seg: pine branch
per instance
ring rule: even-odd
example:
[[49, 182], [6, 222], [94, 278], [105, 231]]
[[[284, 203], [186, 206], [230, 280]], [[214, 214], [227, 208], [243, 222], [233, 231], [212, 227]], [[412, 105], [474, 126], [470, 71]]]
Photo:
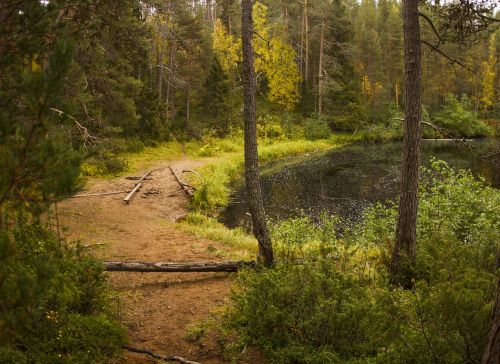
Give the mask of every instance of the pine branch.
[[419, 12], [419, 16], [426, 20], [427, 22], [431, 27], [431, 28], [438, 39], [438, 47], [443, 41], [443, 40], [441, 36], [437, 30], [432, 20], [425, 14], [421, 12]]
[[451, 57], [445, 53], [436, 46], [435, 46], [428, 42], [424, 40], [421, 40], [421, 44], [422, 43], [426, 45], [434, 51], [438, 53], [447, 59], [453, 64], [456, 64], [462, 67], [470, 72], [474, 74], [477, 74], [477, 72], [473, 70], [463, 63], [458, 60]]

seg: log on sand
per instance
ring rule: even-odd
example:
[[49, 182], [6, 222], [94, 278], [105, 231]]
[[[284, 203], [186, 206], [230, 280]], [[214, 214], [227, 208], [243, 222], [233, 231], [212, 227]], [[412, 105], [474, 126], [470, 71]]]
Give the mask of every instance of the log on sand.
[[257, 264], [253, 261], [237, 261], [215, 262], [131, 262], [109, 261], [104, 262], [106, 272], [107, 271], [143, 272], [235, 272], [244, 267], [253, 267]]
[[134, 194], [136, 192], [141, 188], [143, 184], [141, 182], [147, 178], [152, 172], [153, 171], [149, 171], [139, 179], [138, 178], [137, 183], [135, 186], [130, 192], [123, 200], [127, 205]]
[[189, 196], [193, 196], [193, 193], [194, 187], [191, 186], [184, 181], [174, 170], [170, 165], [169, 167], [172, 173], [181, 187]]
[[141, 183], [139, 183], [135, 185], [135, 186], [130, 192], [123, 200], [127, 205], [134, 194], [136, 192], [141, 188], [143, 184]]
[[81, 194], [69, 196], [66, 196], [66, 198], [70, 198], [89, 197], [104, 196], [109, 195], [120, 194], [124, 193], [128, 193], [131, 191], [129, 190], [122, 190], [120, 191], [116, 191], [97, 193], [85, 194]]

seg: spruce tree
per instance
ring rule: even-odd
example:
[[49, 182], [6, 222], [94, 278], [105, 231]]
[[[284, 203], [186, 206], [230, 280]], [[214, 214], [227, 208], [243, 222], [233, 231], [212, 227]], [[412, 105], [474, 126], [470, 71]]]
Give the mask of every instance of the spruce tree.
[[361, 106], [361, 101], [360, 76], [356, 71], [354, 66], [352, 42], [354, 41], [354, 37], [353, 26], [348, 14], [346, 6], [341, 0], [334, 0], [329, 10], [327, 39], [329, 44], [326, 48], [327, 59], [326, 72], [327, 73], [325, 106], [326, 114], [332, 115], [336, 127], [342, 129], [353, 130], [357, 128], [364, 117], [364, 112]]

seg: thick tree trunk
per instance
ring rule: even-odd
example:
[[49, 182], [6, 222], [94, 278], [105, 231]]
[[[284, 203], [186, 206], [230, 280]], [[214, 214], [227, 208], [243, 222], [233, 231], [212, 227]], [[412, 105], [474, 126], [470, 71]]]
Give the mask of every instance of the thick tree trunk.
[[244, 267], [253, 267], [256, 263], [252, 261], [238, 261], [216, 262], [180, 262], [176, 263], [170, 262], [130, 262], [108, 261], [103, 263], [106, 271], [146, 272], [234, 272]]
[[269, 268], [273, 263], [273, 253], [272, 246], [267, 225], [260, 184], [256, 128], [256, 84], [254, 66], [254, 59], [252, 42], [253, 34], [252, 0], [242, 0], [242, 34], [243, 56], [243, 80], [244, 102], [244, 139], [245, 171], [246, 187], [253, 226], [253, 232], [259, 244], [259, 256], [262, 260], [264, 265]]
[[326, 21], [325, 17], [325, 13], [323, 13], [321, 28], [320, 43], [319, 57], [318, 76], [318, 117], [321, 119], [323, 112], [323, 100], [325, 85], [324, 86], [325, 81], [324, 79], [323, 64], [324, 42], [325, 25]]
[[498, 280], [495, 304], [493, 311], [491, 326], [487, 344], [484, 350], [482, 359], [481, 364], [496, 364], [500, 363], [500, 279]]
[[401, 186], [396, 236], [396, 240], [393, 252], [390, 270], [394, 284], [398, 283], [404, 286], [410, 286], [413, 275], [412, 269], [416, 256], [416, 225], [417, 219], [420, 154], [421, 124], [421, 68], [420, 35], [418, 0], [403, 0], [403, 5], [405, 80], [405, 124], [402, 167]]

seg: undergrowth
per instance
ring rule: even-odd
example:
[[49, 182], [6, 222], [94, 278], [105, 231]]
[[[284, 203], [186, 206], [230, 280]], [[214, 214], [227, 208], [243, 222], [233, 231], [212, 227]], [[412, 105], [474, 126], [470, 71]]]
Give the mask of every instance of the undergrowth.
[[452, 170], [443, 162], [433, 161], [431, 170], [424, 170], [418, 221], [417, 274], [413, 291], [390, 286], [386, 270], [393, 242], [397, 210], [395, 204], [378, 205], [367, 211], [364, 223], [348, 231], [338, 231], [335, 218], [324, 216], [321, 224], [315, 224], [306, 217], [277, 223], [272, 228], [272, 237], [277, 259], [276, 268], [256, 271], [249, 270], [238, 273], [238, 284], [232, 298], [233, 305], [212, 325], [217, 327], [227, 356], [235, 360], [246, 346], [256, 346], [274, 363], [479, 363], [489, 328], [497, 278], [496, 263], [499, 246], [498, 233], [500, 226], [500, 191], [486, 186], [483, 180], [474, 178], [469, 172]]
[[[257, 250], [257, 242], [253, 236], [249, 235], [241, 228], [229, 229], [217, 220], [195, 212], [191, 212], [184, 220], [176, 224], [176, 226], [185, 231], [193, 234], [198, 237], [210, 239], [231, 247], [231, 258], [244, 259], [252, 260], [256, 256]], [[228, 254], [226, 252], [216, 252], [224, 257]]]
[[39, 224], [28, 224], [24, 221], [19, 221], [15, 229], [9, 232], [1, 231], [0, 237], [0, 362], [16, 364], [29, 363], [103, 363], [120, 354], [125, 338], [124, 329], [119, 325], [110, 309], [106, 283], [103, 274], [103, 266], [92, 258], [77, 245], [71, 245], [63, 241], [59, 241], [47, 228]]

